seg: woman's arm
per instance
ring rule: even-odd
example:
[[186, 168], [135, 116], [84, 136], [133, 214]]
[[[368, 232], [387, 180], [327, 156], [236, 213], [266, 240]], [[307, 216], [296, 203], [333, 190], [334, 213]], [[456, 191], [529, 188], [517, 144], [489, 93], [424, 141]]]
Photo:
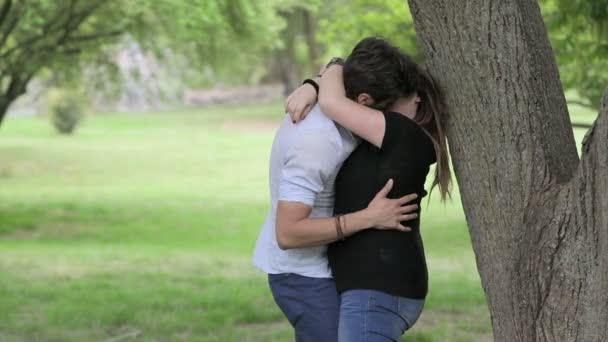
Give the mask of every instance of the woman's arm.
[[321, 110], [329, 117], [357, 135], [380, 148], [384, 136], [386, 123], [382, 112], [378, 110], [367, 107], [352, 100], [346, 97], [342, 73], [343, 69], [341, 65], [331, 65], [325, 72], [321, 78], [319, 98], [318, 99]]
[[[278, 244], [281, 249], [288, 249], [315, 246], [327, 244], [339, 239], [337, 231], [335, 218], [309, 218], [312, 208], [305, 204], [297, 202], [279, 201], [277, 208], [276, 235]], [[385, 186], [370, 203], [366, 209], [344, 215], [340, 221], [344, 235], [349, 236], [362, 230], [374, 227], [380, 229], [395, 229], [403, 231], [410, 231], [411, 229], [402, 225], [401, 222], [411, 220], [417, 217], [416, 212], [417, 204], [405, 205], [415, 199], [417, 195], [413, 194], [397, 199], [390, 199], [386, 197], [392, 188], [393, 181], [389, 180]]]
[[[304, 83], [291, 93], [287, 98], [285, 104], [285, 112], [289, 114], [294, 124], [304, 119], [317, 102], [317, 93], [315, 88], [310, 84]], [[318, 76], [312, 80], [318, 84], [322, 78]]]
[[[318, 98], [317, 89], [310, 84], [304, 83], [291, 93], [286, 100], [285, 105], [285, 112], [289, 114], [294, 124], [304, 119], [317, 102]], [[320, 83], [322, 76], [327, 68], [325, 64], [319, 71], [316, 77], [312, 79], [317, 85]]]

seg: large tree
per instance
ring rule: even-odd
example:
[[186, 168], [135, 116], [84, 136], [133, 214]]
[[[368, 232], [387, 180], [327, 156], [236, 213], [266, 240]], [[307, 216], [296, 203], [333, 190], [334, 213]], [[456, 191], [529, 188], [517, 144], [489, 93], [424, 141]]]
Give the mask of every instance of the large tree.
[[105, 66], [104, 71], [112, 71], [112, 46], [126, 39], [137, 42], [144, 50], [167, 62], [179, 61], [185, 77], [196, 77], [207, 73], [251, 69], [251, 65], [259, 64], [263, 49], [270, 49], [281, 28], [281, 22], [275, 19], [274, 7], [278, 0], [260, 2], [249, 0], [55, 0], [0, 0], [0, 124], [4, 117], [9, 105], [25, 91], [31, 79], [45, 70], [64, 81], [77, 79], [86, 65]]
[[577, 153], [565, 98], [553, 53], [537, 0], [472, 0], [466, 1], [408, 0], [421, 46], [427, 58], [427, 66], [445, 91], [450, 109], [447, 125], [450, 148], [482, 283], [488, 302], [496, 341], [608, 341], [608, 95], [604, 95], [599, 116], [585, 138], [581, 158]]

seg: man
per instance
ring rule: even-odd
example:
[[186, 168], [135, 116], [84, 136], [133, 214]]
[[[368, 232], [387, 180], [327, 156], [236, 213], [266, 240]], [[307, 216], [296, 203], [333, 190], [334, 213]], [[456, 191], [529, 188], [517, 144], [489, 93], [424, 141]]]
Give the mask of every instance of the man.
[[[254, 264], [269, 275], [269, 283], [274, 299], [294, 328], [297, 341], [333, 342], [337, 340], [339, 309], [339, 296], [332, 278], [326, 255], [326, 244], [368, 228], [408, 230], [398, 222], [414, 218], [406, 213], [416, 210], [416, 206], [403, 206], [415, 196], [396, 199], [385, 198], [392, 185], [391, 180], [378, 194], [367, 209], [350, 214], [347, 221], [333, 218], [334, 180], [342, 164], [357, 145], [356, 138], [349, 132], [332, 121], [315, 106], [308, 114], [306, 120], [296, 124], [288, 117], [284, 119], [277, 133], [273, 144], [270, 163], [270, 188], [272, 205], [257, 241], [254, 257]], [[377, 108], [383, 110], [389, 106], [401, 95], [398, 89], [399, 78], [398, 51], [376, 38], [366, 38], [357, 45], [346, 62], [344, 75], [345, 85], [350, 98], [362, 104], [375, 103]], [[340, 59], [332, 59], [330, 63], [341, 63]], [[310, 82], [304, 86], [316, 86], [316, 82]]]

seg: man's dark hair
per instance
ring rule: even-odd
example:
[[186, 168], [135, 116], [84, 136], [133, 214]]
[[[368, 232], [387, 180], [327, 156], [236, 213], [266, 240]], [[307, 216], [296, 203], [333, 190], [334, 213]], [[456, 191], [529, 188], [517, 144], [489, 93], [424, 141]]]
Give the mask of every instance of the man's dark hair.
[[386, 110], [400, 97], [412, 95], [416, 89], [415, 78], [417, 71], [417, 65], [410, 57], [387, 41], [378, 37], [369, 37], [360, 41], [355, 47], [344, 63], [343, 75], [347, 98], [354, 100], [362, 93], [367, 93], [374, 99], [374, 103], [371, 107], [381, 110]]

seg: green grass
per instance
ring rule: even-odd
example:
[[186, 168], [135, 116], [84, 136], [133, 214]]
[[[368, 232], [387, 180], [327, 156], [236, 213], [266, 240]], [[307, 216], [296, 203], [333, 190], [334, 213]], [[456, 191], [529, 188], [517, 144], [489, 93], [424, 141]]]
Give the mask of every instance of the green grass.
[[[257, 234], [268, 208], [267, 164], [274, 130], [281, 114], [280, 104], [262, 106], [226, 107], [140, 115], [100, 115], [89, 117], [73, 137], [55, 135], [46, 118], [8, 118], [0, 130], [0, 341], [97, 341], [132, 333], [133, 337], [122, 340], [161, 341], [292, 341], [292, 331], [272, 300], [264, 275], [251, 266], [251, 256]], [[422, 318], [404, 341], [474, 341], [491, 339], [490, 323], [459, 198], [444, 206], [435, 197], [423, 213], [423, 231], [430, 273], [430, 293]], [[578, 110], [577, 118], [588, 119], [588, 114]], [[577, 130], [577, 141], [584, 132]]]

